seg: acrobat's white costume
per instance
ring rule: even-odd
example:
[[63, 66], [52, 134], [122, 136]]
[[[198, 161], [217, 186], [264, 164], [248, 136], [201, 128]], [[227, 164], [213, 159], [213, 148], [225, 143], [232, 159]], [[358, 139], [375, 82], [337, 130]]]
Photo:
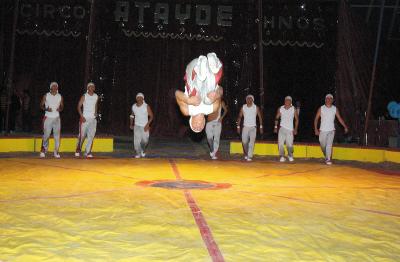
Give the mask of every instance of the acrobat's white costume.
[[[211, 100], [206, 96], [211, 92], [218, 90], [218, 85], [222, 77], [223, 71], [221, 62], [215, 53], [210, 53], [205, 56], [202, 55], [194, 59], [187, 65], [184, 78], [185, 82], [185, 94], [189, 97], [199, 95], [201, 99], [201, 102], [199, 106], [188, 105], [189, 115], [192, 116], [199, 114], [210, 115], [213, 111], [213, 106]], [[191, 123], [191, 120], [188, 121]]]

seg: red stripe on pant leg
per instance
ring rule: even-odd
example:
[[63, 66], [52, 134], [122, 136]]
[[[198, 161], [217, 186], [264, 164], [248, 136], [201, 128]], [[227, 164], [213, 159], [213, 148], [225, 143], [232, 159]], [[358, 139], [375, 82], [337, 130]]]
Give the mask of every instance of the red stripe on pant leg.
[[82, 152], [81, 151], [81, 144], [82, 128], [82, 120], [80, 120], [79, 123], [79, 130], [78, 141], [76, 151], [78, 153]]
[[[45, 116], [44, 115], [42, 119], [42, 124], [43, 136], [43, 138], [45, 133], [44, 124], [47, 117]], [[45, 152], [44, 144], [44, 140], [42, 137], [42, 141], [41, 152]]]
[[59, 116], [59, 128], [60, 126], [59, 130], [58, 134], [59, 132], [59, 139], [58, 137], [59, 141], [59, 144], [57, 149], [56, 150], [57, 154], [59, 151], [59, 150], [61, 143], [61, 119]]
[[[224, 260], [223, 256], [218, 246], [213, 237], [211, 230], [208, 225], [204, 217], [200, 208], [195, 201], [190, 191], [188, 190], [184, 190], [184, 194], [187, 202], [191, 210], [193, 216], [198, 227], [203, 240], [206, 246], [210, 256], [213, 262], [223, 262]], [[178, 169], [176, 164], [173, 160], [169, 160], [170, 164], [175, 175], [178, 180], [182, 180]]]
[[[94, 144], [94, 140], [95, 136], [94, 135], [90, 149], [89, 154], [91, 154], [93, 145]], [[97, 121], [96, 123], [96, 130], [97, 128]]]

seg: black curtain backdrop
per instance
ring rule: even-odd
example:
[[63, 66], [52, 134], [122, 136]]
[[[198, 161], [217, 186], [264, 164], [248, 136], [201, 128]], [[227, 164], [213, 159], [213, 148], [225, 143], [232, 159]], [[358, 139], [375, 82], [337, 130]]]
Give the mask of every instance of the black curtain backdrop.
[[[156, 117], [152, 131], [154, 136], [181, 137], [192, 133], [188, 130], [187, 119], [181, 115], [175, 103], [174, 91], [184, 87], [184, 71], [188, 62], [201, 54], [215, 51], [224, 63], [224, 76], [222, 82], [225, 94], [224, 98], [231, 111], [224, 123], [223, 137], [236, 139], [235, 120], [246, 95], [252, 92], [258, 104], [264, 103], [265, 133], [264, 138], [276, 139], [272, 131], [274, 114], [286, 95], [291, 95], [295, 102], [301, 102], [299, 140], [316, 141], [312, 129], [314, 115], [319, 106], [323, 104], [325, 93], [332, 92], [338, 98], [337, 102], [352, 130], [360, 130], [362, 123], [363, 98], [368, 81], [371, 51], [375, 39], [367, 34], [362, 35], [361, 31], [372, 28], [377, 12], [374, 8], [368, 24], [356, 23], [354, 17], [359, 9], [350, 8], [351, 4], [343, 0], [341, 7], [337, 1], [270, 1], [264, 4], [263, 34], [264, 58], [264, 101], [259, 100], [259, 88], [257, 30], [257, 1], [222, 0], [217, 2], [177, 0], [173, 3], [210, 4], [215, 11], [215, 5], [233, 5], [232, 27], [216, 27], [214, 14], [213, 26], [199, 26], [194, 24], [194, 19], [187, 25], [172, 24], [160, 26], [155, 23], [151, 13], [142, 27], [135, 19], [123, 23], [114, 21], [115, 0], [97, 1], [89, 79], [96, 83], [97, 93], [101, 96], [100, 110], [99, 133], [114, 135], [129, 134], [129, 114], [137, 92], [143, 92]], [[75, 0], [64, 4], [82, 6], [87, 11], [82, 19], [68, 18], [45, 19], [41, 16], [19, 17], [16, 50], [14, 88], [18, 90], [29, 89], [32, 97], [32, 114], [35, 132], [40, 134], [42, 113], [39, 109], [40, 98], [47, 92], [50, 81], [57, 81], [65, 101], [65, 109], [62, 115], [63, 133], [77, 133], [78, 115], [76, 111], [77, 102], [85, 90], [84, 76], [90, 2], [85, 0]], [[399, 53], [398, 40], [398, 18], [387, 15], [384, 34], [372, 110], [375, 116], [384, 114], [387, 102], [395, 99], [399, 89], [394, 87], [399, 77], [398, 70]], [[13, 1], [7, 0], [1, 6], [5, 12], [2, 34], [4, 47], [0, 51], [4, 72], [8, 69]], [[160, 37], [145, 37], [126, 34], [123, 30], [159, 33], [177, 32], [202, 36], [219, 35], [223, 39], [218, 41], [172, 39]], [[63, 5], [59, 2], [21, 0], [21, 3]], [[294, 18], [292, 27], [286, 28], [289, 17]], [[323, 31], [315, 20], [323, 18]], [[4, 88], [5, 73], [0, 86]], [[270, 24], [273, 15], [275, 25]], [[67, 35], [58, 34], [60, 30]], [[279, 23], [280, 15], [283, 23]]]
[[[127, 22], [123, 23], [117, 23], [113, 21], [114, 15], [113, 13], [115, 2], [111, 1], [100, 7], [99, 14], [102, 18], [97, 25], [98, 50], [94, 52], [94, 68], [92, 74], [92, 78], [101, 85], [101, 93], [103, 97], [101, 109], [103, 115], [100, 130], [114, 134], [129, 134], [129, 115], [137, 93], [140, 92], [144, 93], [146, 102], [151, 106], [155, 114], [155, 120], [152, 129], [152, 135], [165, 137], [190, 135], [196, 138], [200, 138], [188, 130], [188, 118], [182, 116], [176, 104], [175, 93], [176, 89], [184, 90], [184, 75], [186, 66], [192, 59], [210, 52], [215, 52], [222, 61], [224, 68], [224, 74], [221, 85], [224, 89], [224, 98], [230, 110], [230, 114], [225, 120], [224, 137], [235, 137], [235, 121], [237, 114], [237, 97], [248, 95], [241, 90], [246, 88], [241, 85], [242, 76], [248, 75], [251, 68], [243, 65], [243, 60], [248, 56], [254, 42], [253, 36], [255, 32], [250, 28], [249, 23], [254, 23], [254, 3], [250, 1], [221, 1], [220, 4], [231, 4], [233, 8], [233, 18], [231, 27], [221, 27], [217, 28], [193, 25], [181, 26], [177, 28], [171, 25], [173, 32], [182, 32], [181, 28], [185, 28], [183, 35], [192, 35], [210, 36], [217, 31], [224, 38], [220, 41], [190, 40], [181, 40], [158, 37], [154, 38], [127, 36], [123, 31], [127, 29], [142, 32], [163, 33], [166, 26], [162, 29], [152, 26], [152, 20], [149, 27], [145, 22], [143, 29]], [[193, 7], [199, 2], [191, 1]]]
[[[369, 87], [370, 85], [374, 49], [371, 41], [367, 39], [373, 39], [371, 34], [363, 28], [361, 19], [352, 13], [350, 5], [345, 1], [341, 1], [339, 5], [337, 53], [337, 62], [338, 64], [336, 74], [336, 103], [340, 109], [342, 115], [350, 127], [350, 132], [358, 141], [362, 141], [363, 132], [365, 123], [365, 113], [367, 109]], [[340, 133], [343, 128], [338, 128]]]

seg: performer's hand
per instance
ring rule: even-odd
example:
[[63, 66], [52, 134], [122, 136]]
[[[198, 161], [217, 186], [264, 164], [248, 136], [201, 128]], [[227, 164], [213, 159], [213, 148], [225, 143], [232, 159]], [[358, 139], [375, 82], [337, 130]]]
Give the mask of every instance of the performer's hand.
[[264, 133], [263, 128], [264, 127], [260, 127], [260, 134], [263, 134]]
[[274, 127], [274, 131], [272, 132], [277, 133], [278, 131], [277, 127]]
[[298, 131], [296, 129], [293, 131], [293, 135], [297, 135]]
[[237, 126], [237, 132], [240, 136], [240, 126]]
[[198, 95], [190, 97], [189, 96], [188, 101], [187, 99], [189, 105], [193, 105], [196, 106], [200, 105], [201, 101], [201, 100], [200, 96], [196, 96]]
[[221, 118], [219, 118], [218, 122], [221, 123], [222, 123], [223, 119]]
[[81, 116], [81, 122], [84, 122], [82, 123], [86, 122], [86, 121], [85, 117]]
[[151, 129], [150, 128], [149, 124], [146, 124], [145, 128], [144, 126], [144, 131], [147, 132]]
[[344, 129], [345, 134], [347, 134], [349, 130], [348, 129], [346, 126]]
[[213, 91], [211, 93], [210, 91], [207, 95], [207, 96], [210, 100], [211, 103], [214, 103], [218, 97], [218, 96], [217, 92]]
[[52, 112], [52, 108], [48, 107], [46, 110], [46, 111], [51, 112]]
[[130, 125], [130, 129], [133, 130], [134, 129], [134, 125]]
[[320, 135], [320, 131], [316, 129], [315, 131], [315, 135], [318, 136]]

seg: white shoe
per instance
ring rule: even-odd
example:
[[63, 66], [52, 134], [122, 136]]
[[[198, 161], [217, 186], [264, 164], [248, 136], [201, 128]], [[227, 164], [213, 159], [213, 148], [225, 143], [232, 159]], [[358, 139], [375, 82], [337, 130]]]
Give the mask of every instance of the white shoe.
[[248, 156], [247, 155], [243, 158], [246, 160], [248, 160]]
[[286, 158], [282, 156], [282, 158], [281, 156], [279, 161], [281, 162], [285, 162], [286, 160]]
[[90, 153], [85, 155], [87, 159], [88, 158], [93, 158], [93, 155]]
[[45, 158], [45, 153], [43, 152], [40, 153], [40, 158]]
[[61, 157], [59, 153], [55, 152], [54, 154], [54, 158], [60, 158]]
[[140, 156], [143, 158], [147, 155], [142, 151]]
[[75, 152], [75, 157], [80, 157], [80, 153], [79, 152]]
[[289, 162], [293, 162], [294, 160], [295, 159], [291, 156], [288, 157]]
[[139, 155], [135, 155], [135, 158], [138, 159], [142, 156], [138, 154]]
[[213, 160], [217, 160], [219, 158], [214, 154], [211, 159]]
[[209, 154], [211, 159], [212, 157], [213, 159], [214, 154], [215, 153], [211, 152]]
[[328, 159], [324, 162], [328, 165], [332, 165], [332, 161], [329, 159]]
[[249, 157], [248, 156], [246, 160], [249, 162], [251, 162], [253, 160]]

